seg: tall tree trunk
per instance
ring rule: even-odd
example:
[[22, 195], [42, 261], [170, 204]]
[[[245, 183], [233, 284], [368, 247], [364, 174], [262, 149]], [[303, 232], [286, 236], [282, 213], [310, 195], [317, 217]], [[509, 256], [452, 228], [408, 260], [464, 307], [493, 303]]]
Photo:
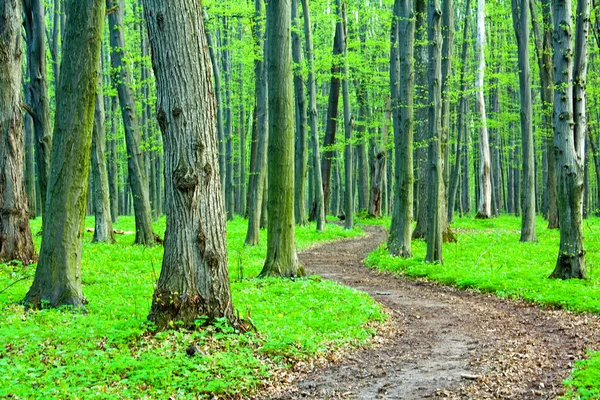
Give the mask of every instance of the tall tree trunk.
[[315, 205], [315, 212], [316, 226], [318, 231], [323, 231], [325, 223], [325, 210], [324, 201], [322, 172], [320, 166], [320, 155], [318, 125], [317, 100], [317, 94], [315, 73], [312, 32], [312, 28], [310, 20], [310, 12], [308, 0], [301, 0], [303, 10], [304, 24], [304, 31], [306, 43], [306, 48], [308, 64], [308, 80], [309, 104], [308, 121], [311, 132], [312, 153], [313, 185]]
[[223, 17], [222, 52], [222, 69], [225, 81], [225, 93], [224, 112], [225, 116], [224, 135], [226, 143], [226, 165], [225, 196], [225, 202], [228, 220], [234, 220], [235, 199], [233, 145], [233, 123], [232, 100], [232, 74], [230, 40], [230, 30], [228, 17]]
[[108, 15], [110, 34], [111, 56], [112, 67], [115, 72], [116, 83], [123, 121], [128, 158], [128, 166], [129, 184], [133, 197], [133, 205], [135, 216], [136, 231], [135, 244], [150, 246], [155, 245], [155, 236], [153, 232], [148, 187], [144, 171], [140, 132], [136, 106], [131, 87], [131, 78], [129, 70], [124, 60], [126, 56], [123, 26], [124, 10], [124, 0], [106, 0], [106, 8], [111, 10], [118, 3], [118, 9]]
[[575, 49], [572, 43], [572, 11], [571, 0], [555, 0], [553, 13], [554, 31], [554, 68], [564, 73], [555, 74], [554, 109], [554, 142], [556, 150], [556, 162], [560, 232], [560, 246], [556, 266], [550, 277], [559, 279], [580, 278], [587, 278], [582, 225], [582, 207], [585, 135], [587, 129], [585, 108], [586, 98], [587, 59], [589, 19], [589, 0], [578, 1], [576, 16]]
[[94, 123], [92, 135], [91, 156], [91, 161], [93, 189], [92, 196], [95, 219], [95, 226], [93, 242], [103, 242], [114, 243], [114, 236], [111, 215], [109, 187], [106, 164], [105, 149], [106, 134], [105, 129], [105, 121], [104, 98], [103, 94], [101, 74], [99, 73], [94, 116]]
[[29, 90], [30, 108], [32, 112], [36, 150], [36, 162], [38, 174], [38, 183], [42, 205], [41, 210], [43, 216], [46, 201], [50, 156], [52, 144], [52, 135], [50, 125], [50, 111], [46, 67], [46, 34], [44, 4], [42, 0], [23, 0], [26, 33], [27, 31], [27, 54], [29, 78]]
[[370, 119], [368, 113], [366, 101], [366, 92], [362, 81], [355, 82], [356, 88], [357, 101], [359, 106], [358, 121], [355, 120], [357, 141], [356, 148], [357, 189], [358, 211], [367, 211], [369, 206], [369, 168], [367, 154], [367, 125]]
[[306, 225], [308, 222], [305, 203], [306, 181], [308, 164], [307, 118], [307, 106], [304, 85], [305, 85], [302, 72], [303, 66], [302, 46], [300, 34], [301, 27], [298, 14], [299, 0], [291, 0], [292, 14], [292, 54], [294, 66], [294, 81], [296, 128], [295, 133], [295, 172], [294, 183], [295, 191], [294, 200], [295, 222], [299, 225]]
[[465, 78], [467, 66], [468, 36], [468, 32], [470, 9], [470, 0], [466, 0], [463, 29], [463, 39], [461, 53], [462, 66], [459, 75], [460, 93], [458, 103], [459, 110], [457, 126], [458, 134], [455, 159], [451, 174], [451, 183], [448, 196], [448, 222], [452, 224], [454, 216], [454, 207], [459, 185], [460, 165], [462, 158], [463, 143], [467, 135], [467, 127], [465, 111], [466, 107], [466, 80]]
[[42, 227], [43, 233], [40, 255], [33, 283], [24, 300], [25, 306], [37, 308], [47, 305], [54, 307], [65, 305], [82, 308], [85, 303], [81, 283], [81, 254], [90, 162], [91, 135], [93, 127], [103, 22], [105, 15], [105, 0], [65, 0], [66, 15], [65, 34], [63, 50], [69, 61], [62, 64], [57, 95], [57, 103], [51, 159], [47, 205]]
[[479, 200], [477, 218], [491, 218], [491, 168], [489, 144], [483, 82], [484, 82], [485, 60], [484, 54], [485, 44], [485, 0], [478, 0], [477, 21], [477, 40], [476, 44], [477, 50], [476, 54], [477, 62], [476, 83], [476, 106], [479, 119], [479, 150], [480, 160], [479, 183]]
[[[239, 87], [240, 99], [239, 124], [239, 135], [240, 163], [239, 172], [238, 199], [235, 201], [238, 206], [238, 213], [243, 216], [245, 216], [247, 193], [247, 182], [246, 178], [247, 174], [246, 167], [246, 139], [247, 135], [246, 128], [246, 112], [244, 90], [244, 76], [243, 63], [240, 63], [239, 79], [238, 83]], [[243, 40], [244, 27], [242, 19], [240, 18], [238, 27], [239, 33], [239, 41]]]
[[353, 126], [354, 124], [351, 115], [349, 92], [349, 76], [347, 54], [347, 32], [346, 9], [346, 1], [336, 0], [341, 19], [342, 26], [343, 70], [343, 78], [342, 85], [344, 112], [344, 124], [345, 134], [344, 157], [345, 184], [344, 199], [345, 229], [349, 230], [354, 227], [354, 178], [354, 169], [352, 137]]
[[21, 107], [22, 97], [21, 0], [0, 0], [0, 41], [2, 49], [0, 53], [0, 235], [0, 263], [16, 260], [28, 265], [36, 261], [37, 257], [29, 223], [29, 209], [25, 186], [23, 163], [24, 157], [24, 125], [23, 112]]
[[518, 55], [520, 90], [520, 113], [522, 145], [522, 167], [523, 175], [521, 192], [522, 196], [521, 234], [520, 241], [525, 242], [537, 241], [535, 219], [536, 214], [535, 193], [535, 166], [532, 121], [533, 112], [532, 107], [529, 56], [529, 0], [512, 0], [512, 9], [513, 25], [518, 47]]
[[449, 225], [446, 211], [448, 207], [448, 194], [450, 182], [450, 134], [450, 95], [449, 82], [452, 71], [452, 65], [454, 41], [454, 31], [453, 0], [443, 0], [442, 21], [442, 40], [443, 40], [441, 60], [442, 76], [442, 89], [441, 134], [441, 139], [443, 167], [443, 179], [442, 206], [444, 211], [442, 214], [442, 221], [443, 237], [444, 241], [456, 242], [456, 238]]
[[269, 132], [269, 128], [267, 102], [267, 92], [268, 84], [265, 63], [266, 54], [264, 50], [264, 45], [262, 0], [255, 0], [255, 14], [254, 37], [255, 42], [258, 53], [255, 58], [255, 90], [257, 123], [256, 168], [249, 190], [249, 203], [248, 228], [245, 243], [247, 245], [258, 245], [260, 240], [260, 232], [262, 212], [267, 175], [267, 151]]
[[414, 66], [413, 61], [415, 21], [412, 17], [413, 9], [411, 0], [396, 0], [394, 6], [394, 17], [392, 25], [392, 42], [390, 71], [394, 123], [395, 177], [394, 204], [388, 247], [390, 254], [406, 258], [412, 257], [411, 244], [412, 230], [414, 177], [413, 164], [413, 104], [414, 82]]
[[463, 148], [463, 154], [461, 174], [461, 182], [462, 184], [461, 197], [462, 215], [470, 213], [470, 163], [469, 151], [471, 138], [470, 130], [468, 127], [468, 113], [469, 107], [466, 99], [465, 98], [463, 113], [465, 114], [463, 130], [464, 135]]
[[266, 45], [268, 79], [269, 83], [268, 88], [269, 137], [268, 182], [269, 192], [267, 246], [267, 255], [260, 277], [273, 276], [289, 277], [304, 276], [305, 272], [298, 259], [295, 244], [294, 209], [294, 122], [291, 47], [290, 40], [291, 18], [291, 2], [272, 2], [267, 8], [267, 27], [268, 37]]
[[323, 158], [321, 164], [323, 183], [325, 214], [326, 216], [328, 210], [331, 191], [331, 169], [334, 152], [331, 147], [335, 142], [335, 137], [337, 129], [338, 108], [340, 89], [340, 76], [341, 68], [339, 60], [343, 50], [343, 40], [342, 23], [338, 19], [333, 45], [333, 60], [331, 70], [331, 77], [326, 122], [326, 128], [324, 140], [324, 147]]
[[111, 209], [111, 218], [113, 223], [118, 222], [119, 210], [118, 170], [117, 153], [117, 142], [116, 138], [117, 130], [117, 98], [112, 96], [110, 101], [111, 109], [111, 133], [108, 142], [108, 173], [109, 189]]
[[[34, 149], [34, 143], [33, 122], [31, 117], [27, 112], [25, 115], [25, 168], [25, 177], [24, 179], [29, 208], [28, 207], [29, 214], [29, 218], [32, 219], [36, 218], [37, 214], [37, 195], [35, 181]], [[28, 90], [26, 89], [26, 94]]]
[[429, 168], [428, 191], [427, 245], [427, 251], [425, 261], [443, 263], [442, 251], [443, 215], [443, 169], [441, 145], [442, 136], [441, 119], [442, 104], [441, 93], [442, 72], [441, 67], [442, 49], [441, 22], [442, 12], [440, 8], [439, 0], [429, 0], [428, 4], [429, 80], [428, 84], [429, 90], [429, 110], [428, 114], [429, 124], [429, 139], [428, 160]]
[[207, 51], [197, 51], [207, 48], [200, 3], [177, 0], [168, 3], [158, 0], [143, 0], [152, 54], [153, 66], [157, 83], [157, 119], [164, 139], [166, 208], [167, 221], [164, 255], [160, 277], [155, 290], [149, 317], [160, 330], [171, 329], [175, 321], [181, 321], [185, 327], [194, 327], [199, 316], [207, 316], [210, 320], [223, 317], [234, 320], [234, 313], [229, 284], [227, 261], [224, 208], [219, 176], [219, 158], [216, 125], [216, 108], [211, 75], [211, 62]]

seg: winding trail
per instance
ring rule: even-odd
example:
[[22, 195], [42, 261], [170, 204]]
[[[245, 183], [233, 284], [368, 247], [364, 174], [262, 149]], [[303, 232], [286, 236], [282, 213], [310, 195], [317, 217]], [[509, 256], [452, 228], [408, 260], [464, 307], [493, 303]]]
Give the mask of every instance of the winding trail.
[[303, 399], [420, 399], [428, 398], [481, 399], [552, 399], [564, 393], [562, 381], [570, 375], [573, 361], [584, 357], [586, 348], [597, 347], [600, 342], [599, 317], [585, 314], [575, 315], [564, 311], [543, 309], [522, 302], [502, 300], [496, 297], [429, 283], [398, 278], [365, 268], [361, 261], [385, 239], [388, 235], [382, 228], [366, 226], [367, 237], [331, 243], [302, 252], [299, 257], [309, 272], [366, 292], [382, 304], [391, 317], [391, 330], [383, 334], [382, 343], [369, 348], [357, 350], [338, 362], [332, 362], [295, 382], [282, 393], [268, 397], [282, 400]]

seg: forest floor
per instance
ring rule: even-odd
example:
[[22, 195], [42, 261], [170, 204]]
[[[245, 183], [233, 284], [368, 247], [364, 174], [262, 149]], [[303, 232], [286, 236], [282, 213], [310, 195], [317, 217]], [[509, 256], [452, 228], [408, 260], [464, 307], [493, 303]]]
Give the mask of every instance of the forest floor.
[[520, 301], [501, 299], [492, 295], [467, 291], [423, 281], [400, 278], [365, 267], [361, 261], [381, 243], [386, 240], [387, 234], [382, 227], [366, 226], [367, 237], [334, 242], [300, 252], [301, 260], [309, 272], [366, 292], [383, 305], [390, 317], [390, 323], [372, 347], [360, 349], [308, 373], [299, 374], [291, 385], [265, 395], [271, 399], [421, 399], [425, 398], [530, 399], [548, 399], [560, 397], [564, 392], [563, 380], [571, 374], [574, 361], [585, 357], [585, 349], [600, 341], [600, 319], [595, 316], [545, 308]]

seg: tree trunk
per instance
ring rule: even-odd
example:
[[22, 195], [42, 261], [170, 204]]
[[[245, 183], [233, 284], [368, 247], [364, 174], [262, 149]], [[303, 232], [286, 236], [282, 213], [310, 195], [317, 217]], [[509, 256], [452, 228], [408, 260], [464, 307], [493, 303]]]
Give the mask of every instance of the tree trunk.
[[354, 225], [354, 169], [352, 137], [353, 126], [354, 124], [351, 115], [349, 92], [349, 77], [347, 55], [347, 32], [346, 9], [346, 1], [336, 0], [341, 19], [342, 27], [343, 69], [343, 80], [342, 85], [344, 112], [344, 124], [345, 134], [344, 157], [345, 185], [344, 198], [345, 230], [353, 229]]
[[429, 168], [428, 191], [427, 245], [427, 250], [425, 261], [430, 262], [443, 263], [442, 253], [443, 210], [443, 168], [441, 146], [442, 133], [441, 120], [442, 103], [441, 96], [441, 84], [442, 80], [441, 61], [442, 51], [441, 21], [442, 13], [438, 0], [429, 0], [428, 5], [429, 76], [429, 110], [428, 114], [429, 124], [429, 139], [428, 160]]
[[325, 223], [325, 213], [322, 172], [320, 166], [320, 154], [318, 129], [317, 94], [314, 61], [312, 30], [310, 19], [310, 12], [308, 0], [301, 0], [303, 9], [304, 23], [304, 30], [306, 45], [308, 64], [308, 78], [309, 106], [308, 120], [311, 132], [311, 140], [313, 153], [312, 156], [313, 178], [313, 185], [315, 204], [315, 212], [316, 226], [318, 231], [323, 231]]
[[30, 219], [35, 219], [37, 215], [37, 195], [35, 181], [34, 150], [34, 143], [33, 122], [31, 117], [27, 112], [25, 115], [25, 166], [24, 170], [26, 175], [24, 179], [29, 208], [28, 209]]
[[485, 101], [483, 89], [485, 65], [484, 51], [485, 45], [485, 0], [478, 0], [477, 21], [477, 41], [476, 45], [477, 49], [476, 56], [477, 60], [476, 85], [476, 106], [479, 119], [479, 149], [480, 161], [479, 184], [479, 203], [478, 207], [477, 218], [491, 218], [491, 169], [489, 143], [487, 127]]
[[197, 50], [207, 48], [200, 3], [175, 0], [167, 4], [159, 0], [143, 0], [157, 86], [157, 119], [163, 136], [165, 164], [165, 181], [167, 226], [165, 236], [165, 250], [160, 277], [155, 290], [149, 318], [161, 330], [174, 328], [173, 323], [181, 321], [184, 327], [193, 328], [198, 317], [205, 316], [210, 320], [223, 317], [233, 320], [234, 314], [228, 275], [224, 208], [219, 176], [219, 158], [216, 125], [216, 109], [211, 72], [211, 62], [208, 52]]
[[66, 15], [65, 34], [63, 51], [70, 61], [63, 63], [57, 95], [57, 105], [50, 167], [49, 186], [46, 213], [42, 224], [43, 234], [40, 256], [33, 283], [24, 300], [26, 307], [38, 308], [48, 305], [52, 307], [67, 305], [79, 309], [85, 304], [81, 283], [81, 254], [90, 161], [90, 151], [95, 107], [103, 21], [105, 16], [105, 0], [66, 0], [65, 5]]
[[413, 56], [415, 23], [412, 17], [413, 13], [412, 2], [408, 0], [396, 0], [394, 7], [394, 18], [392, 26], [392, 43], [390, 72], [394, 123], [395, 173], [394, 205], [388, 247], [390, 254], [406, 258], [412, 257], [411, 244], [412, 230], [414, 177], [413, 164], [413, 111], [414, 71]]
[[110, 102], [111, 108], [111, 133], [108, 142], [108, 171], [109, 189], [111, 209], [111, 218], [113, 223], [118, 222], [119, 210], [118, 170], [117, 153], [117, 143], [116, 139], [117, 129], [117, 97], [112, 97]]
[[50, 156], [52, 144], [52, 134], [50, 126], [50, 111], [46, 67], [46, 42], [44, 4], [42, 0], [23, 0], [25, 23], [27, 38], [27, 54], [29, 78], [29, 90], [30, 108], [32, 112], [35, 139], [37, 174], [41, 200], [41, 211], [43, 216], [46, 201]]
[[253, 176], [249, 190], [249, 203], [248, 228], [245, 243], [247, 245], [258, 245], [260, 240], [260, 232], [262, 211], [267, 174], [267, 151], [269, 132], [269, 128], [267, 104], [267, 89], [268, 85], [265, 64], [266, 53], [264, 51], [262, 8], [263, 0], [255, 0], [255, 22], [254, 38], [258, 52], [255, 59], [255, 93], [257, 112], [257, 131], [256, 158], [256, 170]]
[[231, 52], [229, 40], [231, 36], [228, 17], [223, 17], [222, 52], [222, 67], [225, 83], [225, 100], [223, 104], [225, 117], [224, 134], [226, 145], [226, 165], [225, 196], [225, 202], [228, 220], [234, 220], [235, 197], [234, 178], [233, 140], [233, 124], [232, 99], [232, 79]]
[[467, 127], [465, 111], [466, 107], [466, 80], [465, 78], [467, 66], [468, 36], [468, 27], [470, 11], [470, 0], [466, 0], [463, 30], [463, 39], [461, 53], [462, 66], [459, 75], [460, 93], [458, 103], [459, 110], [457, 126], [458, 134], [455, 159], [451, 174], [452, 179], [449, 191], [448, 210], [448, 222], [452, 224], [454, 216], [454, 207], [459, 185], [460, 165], [462, 158], [463, 143], [467, 135]]
[[25, 185], [23, 162], [24, 158], [24, 125], [23, 112], [21, 107], [22, 85], [21, 0], [0, 0], [0, 41], [2, 49], [0, 53], [0, 143], [0, 263], [17, 260], [26, 265], [36, 262], [37, 258], [29, 223], [29, 208]]
[[[124, 0], [118, 0], [118, 9], [108, 15], [110, 34], [111, 56], [112, 67], [115, 72], [115, 84], [117, 88], [123, 121], [128, 158], [129, 185], [133, 196], [133, 206], [135, 214], [136, 233], [135, 244], [150, 246], [155, 245], [155, 236], [153, 232], [148, 187], [144, 171], [142, 151], [140, 145], [140, 132], [136, 106], [131, 87], [131, 79], [129, 70], [124, 60], [126, 56], [123, 26], [124, 10]], [[116, 5], [116, 0], [106, 0], [106, 6], [109, 10]]]
[[570, 0], [555, 0], [553, 13], [554, 25], [554, 68], [564, 73], [555, 74], [554, 109], [554, 142], [556, 150], [556, 162], [560, 232], [560, 245], [557, 263], [551, 277], [560, 279], [579, 278], [583, 279], [587, 278], [582, 225], [582, 206], [586, 121], [585, 106], [586, 102], [587, 44], [587, 34], [589, 27], [589, 0], [579, 1], [577, 7], [575, 49], [572, 43], [572, 8]]
[[340, 84], [340, 76], [341, 68], [339, 60], [343, 50], [343, 39], [342, 24], [339, 20], [336, 24], [336, 30], [333, 45], [333, 61], [331, 69], [331, 77], [330, 88], [326, 121], [326, 128], [324, 140], [324, 149], [323, 158], [321, 164], [323, 184], [325, 215], [328, 214], [329, 203], [331, 191], [331, 174], [332, 160], [334, 156], [334, 151], [330, 148], [335, 142], [335, 137], [337, 129], [338, 106], [339, 102]]
[[95, 219], [95, 228], [92, 242], [103, 242], [114, 243], [114, 236], [111, 215], [109, 189], [105, 153], [105, 143], [106, 139], [105, 124], [104, 100], [101, 76], [99, 73], [94, 116], [94, 123], [92, 135], [91, 160], [93, 191], [92, 196]]
[[268, 89], [269, 137], [268, 184], [269, 189], [267, 247], [267, 255], [260, 277], [272, 276], [289, 277], [304, 276], [305, 272], [298, 259], [295, 244], [294, 209], [294, 124], [292, 68], [290, 36], [291, 22], [291, 2], [272, 2], [267, 8], [267, 27], [268, 37], [266, 47], [269, 85]]
[[298, 10], [299, 5], [298, 0], [292, 0], [292, 54], [294, 65], [294, 85], [296, 118], [295, 153], [295, 172], [294, 183], [295, 191], [294, 200], [295, 222], [299, 225], [306, 225], [308, 222], [305, 203], [306, 181], [308, 164], [307, 137], [307, 106], [302, 69], [303, 65], [302, 47], [300, 33], [301, 28], [299, 19]]
[[[246, 128], [246, 111], [244, 93], [244, 76], [243, 63], [240, 63], [239, 79], [238, 83], [239, 87], [240, 102], [239, 121], [239, 148], [240, 152], [239, 173], [238, 196], [236, 203], [238, 206], [238, 214], [245, 216], [247, 193], [247, 188], [246, 179], [247, 175], [246, 168], [246, 139], [247, 135]], [[238, 27], [239, 31], [239, 40], [242, 41], [243, 39], [244, 26], [241, 18], [240, 18]]]
[[520, 242], [536, 242], [536, 223], [535, 218], [536, 214], [535, 195], [535, 166], [532, 121], [533, 114], [532, 107], [529, 56], [529, 0], [512, 0], [512, 9], [513, 25], [518, 47], [519, 80], [520, 84], [520, 113], [522, 145], [522, 168], [523, 174], [521, 195], [522, 194], [521, 207], [522, 213]]

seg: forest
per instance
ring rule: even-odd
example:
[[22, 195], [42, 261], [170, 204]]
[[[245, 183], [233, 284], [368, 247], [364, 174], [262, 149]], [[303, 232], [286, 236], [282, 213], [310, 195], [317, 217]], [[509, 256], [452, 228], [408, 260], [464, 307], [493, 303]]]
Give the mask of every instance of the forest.
[[0, 398], [97, 399], [103, 398], [238, 399], [600, 399], [600, 250], [600, 6], [597, 0], [248, 0], [0, 0]]

